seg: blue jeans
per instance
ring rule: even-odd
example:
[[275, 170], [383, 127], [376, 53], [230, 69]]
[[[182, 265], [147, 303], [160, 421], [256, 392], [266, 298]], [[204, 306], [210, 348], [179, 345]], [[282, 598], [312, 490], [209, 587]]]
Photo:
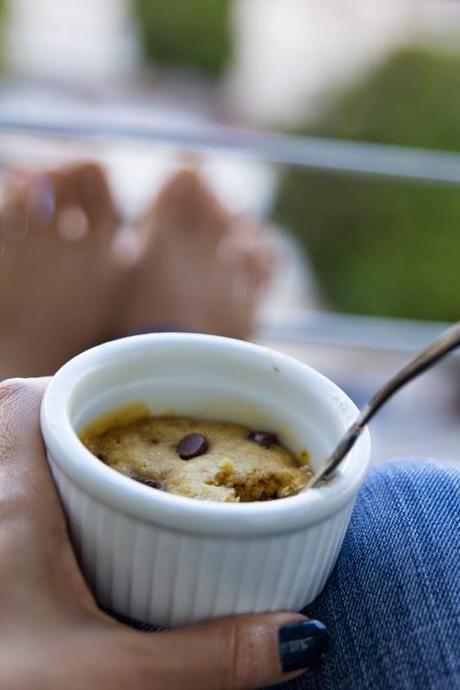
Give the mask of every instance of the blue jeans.
[[373, 469], [359, 494], [348, 531], [336, 566], [323, 592], [303, 613], [320, 620], [329, 628], [331, 644], [328, 658], [318, 670], [309, 672], [295, 681], [277, 687], [290, 690], [454, 690], [460, 687], [460, 471], [425, 460], [384, 464]]

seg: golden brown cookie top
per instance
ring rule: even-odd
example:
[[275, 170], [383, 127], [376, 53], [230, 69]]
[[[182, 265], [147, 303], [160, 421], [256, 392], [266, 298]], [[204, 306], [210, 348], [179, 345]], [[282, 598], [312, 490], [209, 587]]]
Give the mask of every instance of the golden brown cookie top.
[[116, 470], [156, 489], [194, 498], [228, 502], [240, 502], [257, 501], [281, 498], [294, 494], [305, 487], [311, 474], [308, 467], [301, 465], [292, 453], [282, 446], [275, 433], [268, 431], [256, 431], [232, 423], [177, 417], [145, 417], [124, 425], [113, 426], [104, 432], [86, 437], [84, 441], [89, 450], [104, 463]]

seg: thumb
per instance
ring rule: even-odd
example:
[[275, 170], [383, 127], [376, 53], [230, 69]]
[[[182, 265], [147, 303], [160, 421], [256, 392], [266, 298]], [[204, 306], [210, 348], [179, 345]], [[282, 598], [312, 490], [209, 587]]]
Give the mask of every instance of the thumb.
[[317, 665], [328, 648], [328, 634], [324, 625], [318, 621], [312, 621], [296, 613], [283, 612], [255, 615], [243, 615], [219, 619], [192, 627], [149, 635], [136, 633], [141, 650], [136, 644], [136, 664], [138, 672], [140, 659], [144, 670], [142, 678], [145, 687], [160, 688], [164, 690], [218, 690], [248, 690], [283, 682], [294, 677], [309, 667]]

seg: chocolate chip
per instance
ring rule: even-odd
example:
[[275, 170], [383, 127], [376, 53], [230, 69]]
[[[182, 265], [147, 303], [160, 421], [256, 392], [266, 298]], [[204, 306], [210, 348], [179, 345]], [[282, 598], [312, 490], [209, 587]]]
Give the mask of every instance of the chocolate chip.
[[194, 458], [207, 452], [208, 448], [208, 442], [205, 436], [199, 433], [191, 433], [182, 438], [177, 445], [176, 451], [183, 460], [188, 460]]
[[155, 437], [151, 437], [153, 438], [150, 438], [150, 442], [154, 445], [155, 445], [159, 444], [159, 439]]
[[96, 457], [103, 462], [106, 463], [108, 462], [108, 457], [106, 453], [100, 452], [96, 454]]
[[274, 432], [258, 431], [250, 431], [247, 437], [247, 439], [251, 441], [268, 449], [273, 445], [278, 445], [279, 441], [277, 436]]
[[127, 475], [132, 479], [149, 487], [158, 490], [163, 490], [163, 485], [160, 481], [153, 478], [145, 477], [140, 475], [134, 474]]

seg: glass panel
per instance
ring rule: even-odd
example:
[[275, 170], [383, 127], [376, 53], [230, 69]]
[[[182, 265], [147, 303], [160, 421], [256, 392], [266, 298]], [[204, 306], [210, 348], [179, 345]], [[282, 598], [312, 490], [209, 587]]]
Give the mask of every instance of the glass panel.
[[[258, 315], [256, 339], [302, 359], [334, 379], [361, 405], [390, 373], [459, 314], [458, 267], [460, 263], [460, 143], [458, 124], [460, 113], [460, 9], [453, 3], [434, 3], [328, 2], [268, 0], [250, 2], [221, 0], [180, 3], [166, 17], [154, 0], [77, 2], [70, 13], [51, 0], [6, 2], [2, 17], [3, 71], [0, 107], [0, 170], [4, 210], [12, 187], [31, 174], [83, 161], [98, 161], [107, 173], [120, 252], [128, 265], [136, 261], [146, 213], [169, 178], [184, 167], [196, 171], [229, 214], [242, 215], [261, 225], [276, 247], [277, 261], [273, 280]], [[40, 175], [28, 208], [3, 213], [0, 240], [0, 272], [11, 277], [0, 282], [0, 327], [7, 348], [31, 330], [25, 326], [22, 335], [14, 333], [14, 305], [36, 321], [38, 308], [30, 266], [42, 260], [61, 285], [68, 279], [64, 257], [70, 246], [79, 251], [91, 235], [91, 221], [67, 187], [61, 194], [70, 196], [54, 226], [62, 245], [59, 255], [46, 232], [30, 253], [30, 204], [46, 214], [56, 201]], [[459, 436], [458, 357], [453, 357], [401, 394], [374, 423], [374, 458], [408, 454], [458, 459]], [[146, 327], [204, 328], [189, 320], [192, 304], [182, 322], [177, 310], [167, 307], [173, 289], [162, 296], [159, 318], [146, 302], [141, 309]], [[125, 332], [115, 316], [124, 298], [123, 290], [110, 305], [107, 327], [78, 340], [77, 349]], [[63, 289], [60, 310], [85, 278], [71, 271], [72, 281]], [[225, 331], [228, 315], [223, 308], [209, 330]], [[231, 261], [235, 248], [230, 240], [219, 248], [220, 259]], [[192, 284], [209, 280], [200, 257]], [[41, 311], [44, 319], [56, 318], [56, 299]], [[247, 298], [249, 287], [242, 281], [234, 288]], [[191, 248], [187, 267], [174, 270], [178, 281], [190, 267]], [[72, 303], [71, 310], [92, 309], [91, 304]], [[62, 336], [55, 324], [50, 329], [50, 339]], [[104, 187], [97, 178], [93, 187], [102, 195]], [[240, 230], [246, 220], [231, 221]], [[57, 278], [56, 262], [63, 266]]]

